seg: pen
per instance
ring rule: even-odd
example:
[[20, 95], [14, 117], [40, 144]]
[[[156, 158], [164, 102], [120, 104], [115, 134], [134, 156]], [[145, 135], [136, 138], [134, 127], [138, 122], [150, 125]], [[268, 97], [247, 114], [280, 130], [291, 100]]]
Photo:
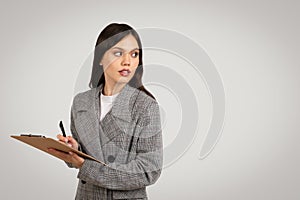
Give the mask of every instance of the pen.
[[64, 138], [65, 136], [66, 138], [66, 134], [64, 128], [63, 123], [64, 122], [60, 121], [59, 126], [62, 132]]

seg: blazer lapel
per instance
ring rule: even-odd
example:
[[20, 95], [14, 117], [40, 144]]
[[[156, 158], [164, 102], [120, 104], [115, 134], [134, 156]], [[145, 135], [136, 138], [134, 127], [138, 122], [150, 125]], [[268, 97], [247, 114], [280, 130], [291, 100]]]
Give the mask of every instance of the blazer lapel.
[[104, 144], [108, 142], [117, 136], [122, 133], [129, 133], [133, 132], [130, 129], [130, 125], [132, 121], [132, 109], [136, 99], [140, 91], [136, 89], [131, 87], [127, 84], [126, 84], [120, 93], [116, 98], [113, 104], [111, 111], [107, 113], [107, 114], [103, 119], [101, 122], [102, 129], [105, 136], [104, 140], [102, 144]]

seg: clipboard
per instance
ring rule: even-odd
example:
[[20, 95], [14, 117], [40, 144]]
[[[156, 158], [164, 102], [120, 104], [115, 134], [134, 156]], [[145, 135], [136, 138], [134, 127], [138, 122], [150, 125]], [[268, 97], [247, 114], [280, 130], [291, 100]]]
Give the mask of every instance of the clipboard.
[[104, 165], [106, 166], [108, 165], [101, 161], [100, 161], [93, 157], [89, 155], [75, 149], [71, 147], [66, 144], [62, 143], [57, 140], [51, 139], [53, 138], [48, 138], [42, 135], [22, 134], [19, 136], [12, 136], [14, 135], [10, 136], [15, 139], [25, 143], [29, 145], [47, 153], [53, 156], [55, 156], [46, 151], [50, 148], [51, 148], [67, 153], [71, 151], [71, 152], [75, 153], [80, 156], [84, 158], [86, 158], [95, 161]]

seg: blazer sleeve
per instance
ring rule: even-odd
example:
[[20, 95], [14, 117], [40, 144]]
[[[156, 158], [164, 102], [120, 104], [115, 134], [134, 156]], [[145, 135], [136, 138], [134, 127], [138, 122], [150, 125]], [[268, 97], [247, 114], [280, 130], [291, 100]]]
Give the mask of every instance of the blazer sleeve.
[[78, 173], [78, 178], [92, 184], [114, 190], [132, 190], [145, 187], [156, 182], [161, 173], [163, 161], [163, 150], [161, 124], [158, 103], [154, 100], [148, 107], [147, 111], [143, 114], [144, 122], [147, 121], [141, 129], [137, 143], [136, 155], [134, 159], [125, 164], [113, 164], [108, 166], [104, 166], [94, 161], [87, 159], [84, 162]]

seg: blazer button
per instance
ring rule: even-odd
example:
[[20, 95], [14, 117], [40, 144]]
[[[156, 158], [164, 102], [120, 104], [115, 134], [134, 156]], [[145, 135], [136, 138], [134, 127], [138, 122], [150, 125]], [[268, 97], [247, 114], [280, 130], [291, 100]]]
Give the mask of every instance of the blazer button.
[[113, 163], [115, 161], [115, 157], [111, 155], [109, 155], [108, 158], [108, 162]]
[[81, 181], [82, 184], [86, 184], [86, 181], [82, 180]]

